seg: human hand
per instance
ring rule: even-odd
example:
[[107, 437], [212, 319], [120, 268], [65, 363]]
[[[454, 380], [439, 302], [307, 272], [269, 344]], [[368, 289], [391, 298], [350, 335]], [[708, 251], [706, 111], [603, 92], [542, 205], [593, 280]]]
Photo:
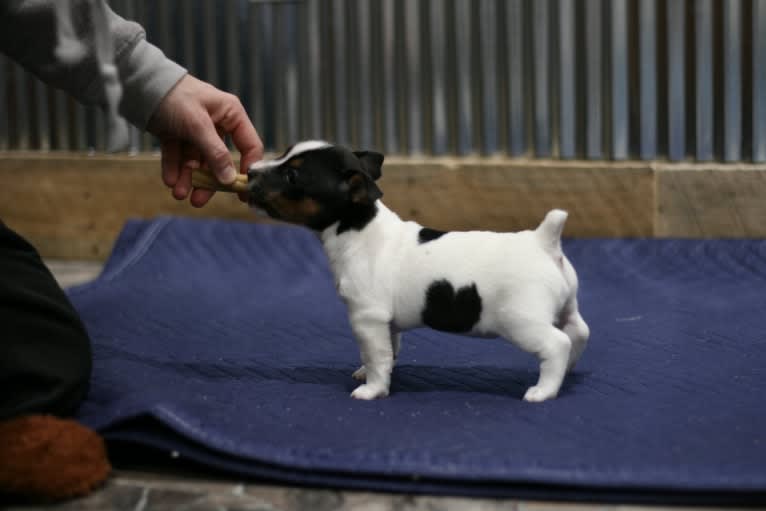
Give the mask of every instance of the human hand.
[[238, 98], [190, 75], [185, 75], [164, 98], [149, 122], [147, 130], [160, 138], [162, 157], [161, 165], [163, 182], [172, 189], [173, 196], [179, 200], [185, 200], [191, 193], [190, 202], [194, 207], [203, 207], [215, 192], [203, 189], [192, 189], [191, 177], [193, 169], [208, 166], [222, 184], [230, 184], [235, 180], [237, 172], [234, 167], [230, 153], [223, 140], [223, 136], [230, 135], [235, 146], [240, 152], [240, 172], [246, 174], [249, 166], [263, 156], [263, 144]]

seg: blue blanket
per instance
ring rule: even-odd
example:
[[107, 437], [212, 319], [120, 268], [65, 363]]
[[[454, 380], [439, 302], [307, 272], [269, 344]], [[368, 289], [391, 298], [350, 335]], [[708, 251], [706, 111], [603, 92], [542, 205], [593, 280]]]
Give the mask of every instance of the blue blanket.
[[595, 240], [566, 241], [565, 250], [580, 275], [580, 308], [592, 331], [590, 344], [557, 399], [539, 404], [522, 402], [523, 392], [537, 379], [537, 361], [503, 340], [466, 338], [423, 329], [406, 332], [389, 398], [366, 403], [349, 398], [360, 358], [321, 247], [311, 232], [290, 227], [167, 218], [127, 223], [100, 278], [69, 292], [94, 341], [94, 370], [91, 392], [78, 417], [110, 438], [177, 452], [184, 458], [241, 475], [297, 483], [386, 490], [477, 495], [588, 499], [616, 498], [730, 502], [764, 497], [766, 486], [766, 247], [765, 241]]

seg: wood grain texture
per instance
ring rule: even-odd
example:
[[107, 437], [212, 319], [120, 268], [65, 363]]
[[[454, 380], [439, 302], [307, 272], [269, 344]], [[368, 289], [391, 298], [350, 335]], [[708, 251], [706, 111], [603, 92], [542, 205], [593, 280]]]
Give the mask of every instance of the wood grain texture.
[[754, 168], [670, 168], [666, 167], [657, 171], [657, 201], [655, 235], [659, 237], [704, 238], [766, 238], [766, 170]]
[[44, 257], [103, 259], [108, 256], [115, 239], [126, 220], [133, 218], [150, 218], [163, 215], [208, 216], [245, 219], [251, 217], [247, 208], [232, 194], [218, 194], [205, 209], [195, 209], [187, 202], [175, 200], [161, 182], [159, 158], [155, 156], [121, 157], [97, 156], [19, 154], [10, 153], [0, 156], [0, 219], [35, 245]]
[[640, 164], [621, 164], [609, 166], [590, 163], [483, 159], [458, 160], [393, 160], [385, 164], [381, 185], [386, 205], [406, 219], [412, 219], [434, 228], [458, 230], [478, 229], [512, 231], [536, 227], [551, 208], [566, 209], [570, 215], [563, 235], [573, 237], [651, 236], [653, 227], [652, 207], [654, 202], [652, 173], [648, 166]]
[[[443, 230], [478, 229], [512, 231], [535, 227], [551, 207], [566, 209], [570, 214], [564, 234], [573, 237], [766, 237], [766, 165], [669, 164], [630, 162], [559, 161], [494, 158], [416, 158], [387, 157], [380, 183], [386, 204], [403, 217]], [[117, 156], [64, 153], [30, 153], [0, 152], [0, 219], [29, 239], [47, 257], [104, 260], [126, 219], [172, 215], [222, 218], [257, 221], [251, 211], [232, 194], [219, 193], [205, 208], [195, 209], [187, 202], [174, 200], [160, 180], [159, 155]]]

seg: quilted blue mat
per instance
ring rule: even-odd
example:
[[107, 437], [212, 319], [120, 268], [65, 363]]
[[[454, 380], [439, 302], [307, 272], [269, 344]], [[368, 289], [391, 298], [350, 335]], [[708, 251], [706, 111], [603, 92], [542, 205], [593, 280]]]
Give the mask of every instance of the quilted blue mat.
[[766, 500], [766, 241], [591, 240], [567, 241], [564, 248], [579, 273], [581, 310], [592, 330], [591, 343], [556, 400], [528, 405], [520, 399], [537, 377], [537, 361], [504, 341], [466, 338], [423, 329], [406, 332], [389, 399], [363, 403], [350, 398], [359, 356], [320, 245], [312, 234], [299, 228], [207, 220], [163, 219], [127, 224], [101, 276], [94, 282], [69, 291], [93, 338], [95, 363], [91, 392], [78, 417], [110, 438], [179, 453], [181, 458], [241, 475], [293, 483], [367, 489], [475, 495], [580, 499], [679, 500], [703, 503]]

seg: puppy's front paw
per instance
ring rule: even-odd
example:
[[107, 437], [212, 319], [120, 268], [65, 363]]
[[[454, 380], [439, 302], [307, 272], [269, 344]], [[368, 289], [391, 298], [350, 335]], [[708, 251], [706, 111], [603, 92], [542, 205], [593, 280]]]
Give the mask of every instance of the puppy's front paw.
[[556, 392], [551, 392], [539, 386], [533, 386], [528, 389], [524, 396], [524, 400], [528, 402], [540, 402], [556, 397]]
[[388, 389], [368, 384], [365, 384], [358, 387], [352, 392], [351, 397], [357, 399], [366, 400], [370, 400], [378, 398], [385, 397], [388, 395]]
[[360, 368], [355, 371], [352, 375], [353, 378], [360, 381], [366, 381], [366, 370], [364, 365], [363, 364]]

